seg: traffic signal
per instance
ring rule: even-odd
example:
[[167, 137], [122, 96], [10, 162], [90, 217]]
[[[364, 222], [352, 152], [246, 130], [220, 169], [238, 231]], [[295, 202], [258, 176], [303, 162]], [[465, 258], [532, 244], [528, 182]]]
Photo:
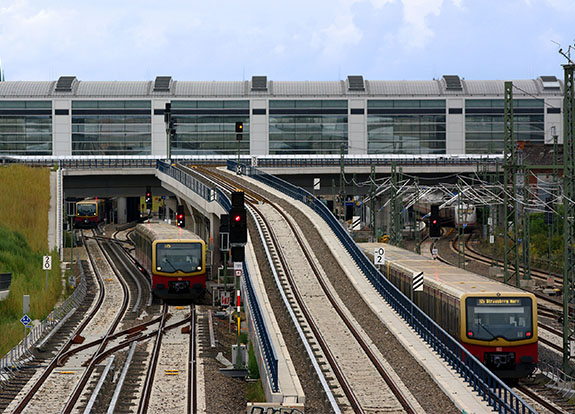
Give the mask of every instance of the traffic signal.
[[429, 238], [441, 238], [441, 227], [439, 213], [439, 205], [431, 205], [431, 211], [429, 223]]
[[178, 205], [177, 208], [176, 219], [176, 223], [178, 227], [183, 228], [185, 227], [185, 221], [184, 206], [182, 205]]
[[236, 139], [239, 141], [242, 140], [243, 136], [243, 122], [239, 121], [238, 120], [235, 124]]
[[146, 208], [150, 210], [152, 209], [152, 199], [151, 190], [151, 186], [147, 186], [146, 189], [146, 194], [145, 198]]
[[229, 241], [231, 246], [241, 246], [247, 244], [247, 215], [244, 203], [244, 193], [237, 191], [232, 193], [232, 206], [229, 212], [229, 223], [230, 230]]

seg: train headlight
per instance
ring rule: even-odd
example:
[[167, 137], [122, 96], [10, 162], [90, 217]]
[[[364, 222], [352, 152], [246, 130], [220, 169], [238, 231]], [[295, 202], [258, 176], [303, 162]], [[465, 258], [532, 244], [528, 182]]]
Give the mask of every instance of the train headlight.
[[159, 265], [157, 268], [158, 271], [161, 271], [161, 267]]

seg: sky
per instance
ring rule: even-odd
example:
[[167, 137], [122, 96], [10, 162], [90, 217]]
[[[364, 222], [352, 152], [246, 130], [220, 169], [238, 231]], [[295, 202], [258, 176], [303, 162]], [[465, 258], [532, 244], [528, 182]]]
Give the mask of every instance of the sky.
[[172, 76], [174, 80], [233, 81], [248, 79], [255, 75], [267, 75], [269, 80], [304, 81], [345, 79], [349, 75], [361, 75], [370, 80], [428, 80], [454, 74], [466, 79], [483, 80], [490, 79], [511, 80], [535, 78], [541, 75], [553, 75], [563, 78], [562, 64], [567, 60], [557, 52], [561, 48], [565, 51], [575, 44], [575, 0], [233, 0], [172, 0], [168, 2], [155, 0], [103, 0], [95, 1], [61, 0], [0, 0], [0, 57], [6, 81], [43, 81], [71, 75], [86, 81], [132, 81], [152, 80], [157, 76]]

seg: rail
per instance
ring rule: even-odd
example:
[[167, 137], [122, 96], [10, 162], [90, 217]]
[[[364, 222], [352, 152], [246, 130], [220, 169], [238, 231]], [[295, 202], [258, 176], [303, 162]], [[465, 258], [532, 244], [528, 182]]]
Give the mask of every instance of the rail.
[[266, 370], [270, 379], [272, 392], [276, 393], [279, 392], [278, 373], [278, 359], [270, 338], [268, 329], [262, 314], [262, 311], [254, 289], [248, 269], [244, 261], [243, 268], [243, 272], [244, 276], [243, 281], [245, 288], [247, 300], [249, 305], [250, 315], [252, 315], [253, 320], [263, 358], [265, 360]]
[[[0, 389], [2, 383], [10, 379], [14, 374], [14, 372], [23, 367], [25, 362], [22, 359], [34, 358], [31, 350], [38, 341], [50, 333], [50, 332], [73, 308], [77, 308], [81, 304], [85, 297], [87, 289], [87, 283], [85, 273], [80, 264], [81, 274], [81, 278], [80, 282], [72, 294], [58, 307], [51, 312], [42, 322], [31, 329], [19, 343], [0, 359]], [[76, 261], [80, 263], [78, 256]]]
[[[312, 194], [281, 179], [266, 173], [254, 167], [242, 165], [242, 172], [247, 175], [272, 187], [311, 207], [330, 227], [361, 270], [381, 296], [443, 359], [447, 361], [478, 394], [491, 406], [500, 413], [537, 413], [533, 409], [498, 378], [494, 375], [478, 360], [420, 309], [416, 306], [383, 275], [371, 262], [356, 244], [339, 222], [321, 201], [317, 200]], [[236, 172], [238, 162], [229, 160], [227, 168]]]

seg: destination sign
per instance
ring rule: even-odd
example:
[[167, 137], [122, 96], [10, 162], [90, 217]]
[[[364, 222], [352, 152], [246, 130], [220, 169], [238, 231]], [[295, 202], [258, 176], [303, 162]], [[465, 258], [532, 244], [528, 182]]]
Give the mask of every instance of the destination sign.
[[521, 305], [521, 300], [518, 298], [480, 298], [482, 299], [477, 299], [477, 304], [480, 305]]

